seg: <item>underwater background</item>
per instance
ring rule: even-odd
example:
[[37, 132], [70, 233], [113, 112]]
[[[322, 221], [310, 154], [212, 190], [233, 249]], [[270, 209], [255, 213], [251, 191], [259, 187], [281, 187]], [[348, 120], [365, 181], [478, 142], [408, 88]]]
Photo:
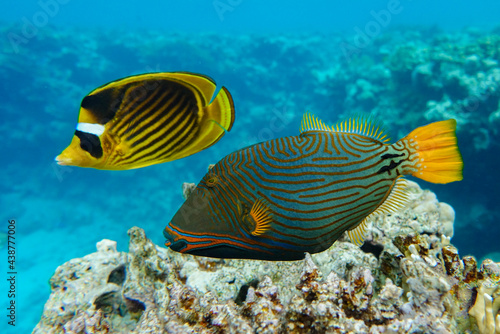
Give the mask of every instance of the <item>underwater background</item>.
[[[371, 114], [383, 121], [395, 141], [418, 126], [453, 117], [458, 121], [458, 138], [465, 165], [463, 181], [443, 186], [417, 180], [421, 187], [432, 189], [441, 201], [448, 203], [456, 210], [455, 234], [452, 240], [462, 255], [472, 254], [480, 261], [486, 257], [500, 262], [498, 242], [500, 231], [499, 184], [500, 144], [500, 3], [496, 1], [383, 1], [331, 2], [222, 0], [218, 1], [154, 1], [140, 2], [55, 0], [17, 1], [0, 13], [0, 73], [2, 164], [0, 200], [4, 223], [0, 237], [3, 257], [0, 289], [3, 311], [7, 304], [5, 235], [9, 219], [16, 219], [17, 323], [15, 330], [7, 325], [3, 313], [0, 332], [25, 333], [31, 331], [38, 321], [50, 292], [48, 281], [59, 264], [94, 251], [96, 242], [104, 238], [118, 241], [118, 250], [126, 250], [128, 241], [127, 230], [133, 226], [141, 226], [156, 245], [164, 244], [162, 229], [183, 202], [181, 187], [183, 182], [198, 182], [205, 173], [209, 164], [244, 146], [273, 138], [298, 134], [302, 114], [308, 110], [329, 124], [352, 114]], [[80, 101], [91, 90], [110, 81], [130, 75], [158, 71], [189, 71], [208, 75], [232, 92], [237, 116], [233, 129], [214, 146], [193, 156], [165, 164], [129, 171], [107, 171], [59, 166], [53, 160], [70, 142], [77, 120]]]

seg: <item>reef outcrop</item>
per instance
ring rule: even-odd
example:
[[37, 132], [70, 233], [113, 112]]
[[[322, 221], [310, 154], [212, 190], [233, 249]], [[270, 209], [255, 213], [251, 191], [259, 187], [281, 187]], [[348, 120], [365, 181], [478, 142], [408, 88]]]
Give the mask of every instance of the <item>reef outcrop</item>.
[[439, 202], [433, 193], [409, 181], [412, 202], [404, 211], [386, 216], [380, 216], [370, 222], [368, 239], [360, 249], [345, 239], [341, 239], [325, 252], [306, 256], [305, 260], [292, 262], [276, 262], [245, 260], [222, 260], [180, 254], [152, 243], [141, 228], [133, 227], [128, 232], [130, 240], [128, 253], [117, 251], [115, 242], [106, 239], [97, 244], [97, 252], [61, 265], [50, 281], [52, 293], [45, 306], [43, 315], [33, 333], [315, 333], [499, 333], [500, 265], [486, 259], [479, 268], [473, 256], [460, 257], [458, 251], [450, 242], [453, 231], [454, 210], [448, 205]]

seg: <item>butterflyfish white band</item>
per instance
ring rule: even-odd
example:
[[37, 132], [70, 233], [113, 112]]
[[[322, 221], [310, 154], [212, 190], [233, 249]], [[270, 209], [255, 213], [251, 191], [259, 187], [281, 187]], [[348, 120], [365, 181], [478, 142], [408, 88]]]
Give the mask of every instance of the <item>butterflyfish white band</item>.
[[99, 136], [103, 133], [105, 129], [104, 125], [99, 124], [85, 123], [78, 123], [76, 129], [76, 130], [87, 133], [93, 134]]

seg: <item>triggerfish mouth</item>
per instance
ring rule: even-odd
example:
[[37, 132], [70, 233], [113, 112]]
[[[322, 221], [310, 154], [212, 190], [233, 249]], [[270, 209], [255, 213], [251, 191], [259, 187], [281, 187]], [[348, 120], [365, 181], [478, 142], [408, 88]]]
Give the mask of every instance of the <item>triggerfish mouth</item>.
[[210, 78], [203, 75], [185, 72], [151, 73], [132, 76], [111, 82], [96, 89], [83, 98], [76, 130], [70, 144], [55, 160], [59, 164], [110, 170], [121, 170], [138, 168], [174, 160], [194, 154], [214, 144], [231, 128], [234, 121], [234, 105], [230, 94], [223, 86], [214, 97], [217, 84]]
[[166, 245], [178, 252], [218, 258], [236, 258], [270, 260], [298, 260], [304, 258], [305, 252], [316, 253], [326, 250], [346, 231], [351, 241], [359, 246], [363, 244], [366, 232], [366, 221], [374, 215], [394, 212], [404, 207], [409, 199], [405, 186], [404, 175], [410, 175], [434, 183], [446, 183], [462, 180], [463, 163], [457, 144], [456, 121], [452, 119], [433, 123], [416, 129], [392, 145], [383, 130], [367, 119], [348, 119], [331, 127], [307, 113], [303, 119], [300, 135], [275, 139], [244, 148], [226, 156], [206, 174], [165, 228]]

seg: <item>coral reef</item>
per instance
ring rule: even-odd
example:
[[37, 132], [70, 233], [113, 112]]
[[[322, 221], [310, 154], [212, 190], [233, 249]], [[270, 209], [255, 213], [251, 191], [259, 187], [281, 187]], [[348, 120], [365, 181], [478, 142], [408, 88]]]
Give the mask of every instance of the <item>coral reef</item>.
[[98, 251], [79, 259], [74, 259], [60, 266], [50, 281], [52, 293], [45, 306], [43, 315], [33, 333], [302, 333], [498, 333], [498, 311], [500, 303], [500, 265], [486, 259], [478, 270], [475, 258], [468, 256], [461, 259], [456, 248], [450, 244], [454, 214], [450, 205], [438, 202], [435, 195], [427, 190], [423, 191], [416, 183], [409, 182], [412, 202], [403, 212], [377, 217], [370, 223], [368, 240], [360, 249], [342, 238], [325, 252], [307, 256], [303, 261], [281, 262], [213, 259], [182, 254], [154, 245], [139, 227], [129, 229], [129, 253], [117, 252], [115, 242], [104, 240], [97, 244]]
[[476, 319], [480, 334], [500, 334], [500, 266], [489, 260], [484, 260], [482, 267], [482, 271], [487, 273], [489, 277], [481, 282], [477, 291], [476, 303], [473, 306], [468, 313]]

